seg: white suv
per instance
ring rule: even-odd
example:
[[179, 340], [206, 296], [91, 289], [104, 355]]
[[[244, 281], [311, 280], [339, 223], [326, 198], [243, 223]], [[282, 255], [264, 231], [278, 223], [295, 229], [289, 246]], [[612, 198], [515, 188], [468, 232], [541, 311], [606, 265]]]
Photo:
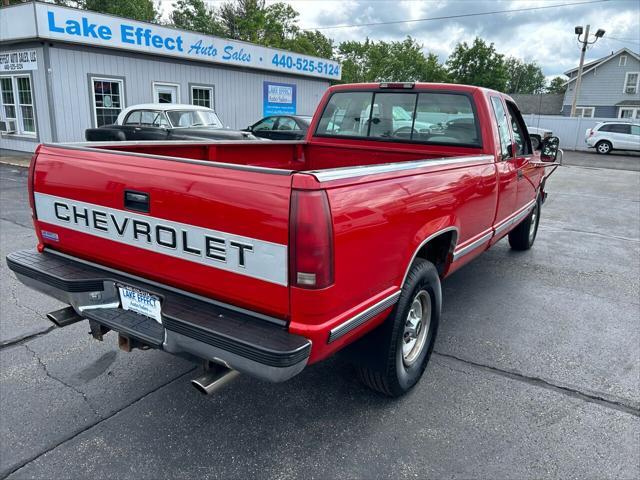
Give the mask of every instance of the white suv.
[[595, 127], [586, 131], [585, 141], [590, 148], [595, 148], [598, 154], [607, 154], [614, 150], [625, 150], [640, 151], [640, 124], [635, 124], [611, 121], [598, 123]]

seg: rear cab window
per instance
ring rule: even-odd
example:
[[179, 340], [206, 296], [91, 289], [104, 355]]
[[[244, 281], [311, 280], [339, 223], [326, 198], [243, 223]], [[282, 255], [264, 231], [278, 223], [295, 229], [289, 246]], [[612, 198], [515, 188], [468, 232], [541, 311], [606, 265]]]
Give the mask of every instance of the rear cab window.
[[334, 92], [325, 107], [315, 132], [316, 137], [357, 138], [371, 140], [449, 145], [473, 147], [481, 147], [481, 138], [473, 102], [470, 96], [460, 93], [417, 91], [408, 92], [359, 91]]

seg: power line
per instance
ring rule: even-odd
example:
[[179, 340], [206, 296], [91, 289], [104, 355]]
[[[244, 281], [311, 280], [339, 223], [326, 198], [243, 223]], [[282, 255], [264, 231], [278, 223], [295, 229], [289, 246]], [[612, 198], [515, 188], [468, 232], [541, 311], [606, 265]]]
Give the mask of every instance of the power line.
[[373, 26], [399, 24], [420, 22], [471, 17], [499, 14], [521, 12], [580, 5], [609, 2], [611, 0], [593, 0], [571, 3], [522, 8], [520, 9], [502, 10], [464, 14], [405, 20], [377, 22], [355, 24], [339, 25], [304, 28], [303, 30], [324, 30], [348, 28], [357, 28]]
[[611, 40], [617, 41], [623, 43], [625, 43], [640, 44], [640, 39], [636, 38], [637, 39], [630, 39], [614, 37], [607, 35], [604, 38]]

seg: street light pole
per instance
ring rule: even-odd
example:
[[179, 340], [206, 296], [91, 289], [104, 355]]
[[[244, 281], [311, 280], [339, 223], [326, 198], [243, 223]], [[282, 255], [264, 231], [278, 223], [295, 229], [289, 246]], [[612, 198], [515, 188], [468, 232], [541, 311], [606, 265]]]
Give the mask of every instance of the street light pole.
[[588, 38], [590, 29], [590, 25], [586, 25], [586, 29], [584, 39], [582, 42], [582, 46], [580, 59], [576, 82], [575, 89], [570, 116], [575, 118], [577, 101], [581, 84], [584, 61], [588, 43]]
[[596, 43], [598, 39], [603, 37], [606, 31], [602, 29], [598, 29], [595, 34], [595, 38], [593, 41], [589, 42], [590, 25], [587, 25], [584, 34], [584, 39], [580, 40], [583, 30], [582, 26], [576, 26], [574, 31], [578, 37], [578, 41], [582, 43], [581, 54], [577, 76], [574, 95], [572, 105], [570, 116], [574, 117], [576, 113], [576, 107], [581, 85], [583, 68], [587, 46]]

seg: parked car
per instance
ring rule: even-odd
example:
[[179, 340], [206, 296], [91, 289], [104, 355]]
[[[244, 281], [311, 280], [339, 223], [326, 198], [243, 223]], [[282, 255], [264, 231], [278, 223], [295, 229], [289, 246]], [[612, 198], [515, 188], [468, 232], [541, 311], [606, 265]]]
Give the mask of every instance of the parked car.
[[617, 150], [640, 151], [640, 124], [619, 122], [620, 121], [611, 121], [609, 122], [601, 122], [591, 129], [586, 130], [585, 137], [585, 141], [589, 148], [595, 148], [596, 152], [600, 154], [608, 154], [613, 150]]
[[257, 139], [249, 132], [239, 131], [225, 128], [215, 112], [211, 109], [205, 107], [190, 105], [162, 103], [153, 103], [136, 105], [126, 108], [120, 112], [114, 125], [108, 125], [97, 128], [93, 128], [85, 130], [85, 137], [87, 141], [109, 141], [178, 140], [246, 140]]
[[531, 141], [533, 149], [538, 150], [542, 144], [542, 141], [545, 139], [553, 136], [552, 130], [543, 128], [535, 127], [531, 127], [527, 127]]
[[[39, 247], [12, 253], [6, 258], [10, 269], [26, 284], [69, 305], [48, 315], [60, 327], [88, 319], [90, 331], [97, 340], [113, 329], [123, 350], [155, 348], [182, 356], [204, 360], [205, 371], [192, 383], [207, 394], [240, 372], [268, 381], [284, 381], [344, 348], [367, 386], [388, 396], [398, 396], [410, 390], [421, 378], [434, 347], [443, 301], [441, 281], [506, 236], [513, 250], [531, 249], [536, 238], [548, 175], [557, 167], [558, 138], [546, 139], [542, 151], [533, 151], [523, 119], [511, 97], [488, 89], [461, 85], [386, 83], [331, 86], [326, 92], [304, 142], [229, 142], [70, 145], [39, 145], [31, 164], [28, 186]], [[454, 123], [450, 134], [415, 133], [410, 138], [391, 129], [392, 108], [398, 104], [413, 105], [410, 115], [434, 112], [447, 119], [441, 107], [444, 102], [465, 104], [474, 116]], [[375, 101], [379, 107], [380, 128], [361, 113]]]
[[250, 132], [257, 137], [275, 140], [299, 140], [305, 137], [312, 118], [311, 116], [295, 115], [267, 116], [249, 127], [244, 131]]

